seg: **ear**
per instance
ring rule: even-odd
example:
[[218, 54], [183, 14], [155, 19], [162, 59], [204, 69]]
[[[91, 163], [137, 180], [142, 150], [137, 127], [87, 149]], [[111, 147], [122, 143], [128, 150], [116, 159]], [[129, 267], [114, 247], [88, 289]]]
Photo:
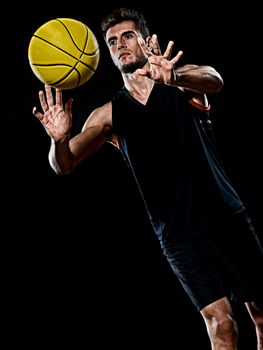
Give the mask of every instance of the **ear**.
[[146, 38], [145, 43], [146, 41], [146, 46], [150, 48], [151, 50], [152, 48], [152, 39], [150, 36]]

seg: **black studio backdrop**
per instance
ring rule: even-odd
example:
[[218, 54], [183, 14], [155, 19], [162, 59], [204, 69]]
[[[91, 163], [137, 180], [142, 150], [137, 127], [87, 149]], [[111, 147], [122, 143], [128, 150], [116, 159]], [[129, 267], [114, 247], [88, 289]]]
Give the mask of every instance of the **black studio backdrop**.
[[[86, 23], [97, 36], [101, 51], [98, 69], [90, 81], [78, 88], [64, 93], [64, 100], [73, 96], [73, 134], [78, 132], [86, 118], [95, 106], [107, 101], [122, 84], [119, 73], [113, 65], [100, 32], [99, 21], [113, 9], [120, 6], [130, 6], [129, 2], [114, 2], [108, 5], [89, 7], [88, 2], [69, 7], [59, 2], [50, 6], [35, 8], [33, 15], [23, 3], [23, 17], [17, 7], [6, 37], [12, 71], [12, 76], [4, 87], [6, 94], [2, 127], [2, 160], [1, 164], [3, 200], [5, 225], [4, 234], [6, 245], [5, 269], [7, 277], [7, 293], [10, 300], [9, 305], [16, 320], [11, 322], [12, 327], [20, 328], [21, 343], [32, 343], [32, 332], [21, 332], [24, 328], [33, 330], [36, 338], [44, 344], [51, 336], [69, 342], [73, 340], [70, 334], [88, 335], [88, 342], [96, 339], [98, 346], [105, 340], [109, 344], [126, 348], [128, 343], [143, 343], [147, 347], [162, 342], [162, 349], [167, 349], [177, 342], [189, 349], [194, 341], [204, 349], [210, 349], [204, 326], [161, 255], [158, 243], [152, 231], [135, 185], [122, 158], [113, 146], [107, 145], [93, 157], [83, 163], [75, 173], [65, 177], [57, 176], [49, 166], [47, 157], [50, 141], [42, 126], [32, 113], [33, 106], [39, 106], [38, 91], [44, 87], [31, 70], [26, 56], [30, 39], [37, 28], [53, 18], [71, 17]], [[257, 45], [258, 23], [255, 9], [239, 8], [239, 16], [221, 4], [208, 7], [201, 4], [175, 4], [175, 10], [152, 7], [137, 1], [131, 5], [146, 14], [152, 33], [157, 33], [163, 50], [169, 40], [175, 40], [175, 52], [181, 49], [185, 52], [181, 62], [213, 65], [223, 76], [226, 85], [220, 93], [210, 97], [212, 106], [211, 113], [215, 121], [215, 130], [222, 156], [229, 174], [247, 205], [258, 229], [262, 230], [259, 201], [261, 189], [260, 155], [261, 143], [259, 98], [253, 87], [257, 81], [248, 68], [256, 65], [257, 57], [255, 53]], [[245, 329], [241, 346], [252, 345], [252, 332], [241, 311], [240, 324]], [[253, 16], [254, 20], [248, 29], [245, 25], [247, 18]], [[243, 39], [250, 36], [250, 44]], [[88, 322], [91, 329], [87, 331]]]
[[[257, 67], [258, 56], [257, 52], [259, 25], [256, 8], [239, 7], [238, 15], [223, 5], [213, 5], [213, 9], [200, 3], [196, 4], [176, 4], [176, 10], [170, 11], [166, 8], [154, 8], [137, 1], [131, 5], [143, 12], [147, 19], [152, 33], [158, 33], [161, 48], [164, 50], [169, 40], [174, 40], [175, 44], [174, 53], [181, 49], [185, 52], [180, 63], [208, 64], [213, 66], [222, 74], [225, 84], [220, 93], [209, 97], [212, 105], [211, 116], [214, 120], [215, 131], [222, 156], [229, 174], [243, 198], [247, 203], [259, 226], [261, 225], [258, 219], [260, 208], [259, 202], [262, 174], [260, 165], [261, 133], [259, 124], [260, 97], [255, 88], [258, 74], [248, 74], [252, 67]], [[24, 11], [21, 17], [19, 7], [13, 15], [13, 20], [5, 39], [10, 47], [9, 62], [11, 58], [12, 76], [3, 87], [7, 95], [4, 105], [3, 130], [2, 134], [3, 150], [1, 166], [3, 176], [10, 181], [9, 191], [15, 185], [16, 189], [34, 196], [39, 192], [49, 197], [49, 192], [46, 188], [50, 182], [56, 187], [61, 183], [50, 168], [47, 159], [50, 141], [40, 123], [32, 114], [33, 105], [39, 107], [38, 92], [44, 86], [33, 73], [28, 63], [27, 52], [30, 39], [36, 29], [46, 22], [54, 18], [71, 17], [86, 23], [96, 35], [100, 46], [100, 61], [96, 73], [87, 83], [78, 88], [64, 93], [64, 100], [73, 96], [73, 134], [80, 130], [83, 123], [93, 108], [109, 100], [112, 95], [122, 84], [121, 77], [111, 60], [100, 31], [100, 20], [113, 9], [120, 6], [131, 6], [129, 2], [120, 2], [116, 1], [108, 5], [87, 7], [83, 10], [84, 3], [75, 8], [68, 8], [59, 2], [50, 7], [34, 12], [34, 16]], [[111, 173], [116, 169], [115, 174], [117, 178], [120, 173], [118, 168], [123, 169], [120, 159], [110, 147], [100, 153], [102, 159], [105, 152], [106, 163], [111, 163]], [[99, 175], [104, 170], [103, 161], [97, 161], [96, 167], [88, 170], [89, 176], [98, 169]], [[245, 24], [248, 18], [254, 19], [248, 28]], [[96, 193], [97, 189], [94, 185], [90, 190]], [[121, 181], [126, 182], [120, 175]]]

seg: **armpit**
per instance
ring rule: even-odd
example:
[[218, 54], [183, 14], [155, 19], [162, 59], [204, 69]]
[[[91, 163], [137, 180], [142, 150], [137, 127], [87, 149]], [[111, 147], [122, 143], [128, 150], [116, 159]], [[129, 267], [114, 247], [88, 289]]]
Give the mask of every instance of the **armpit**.
[[119, 139], [117, 135], [115, 134], [114, 133], [111, 137], [111, 139], [106, 142], [108, 142], [112, 144], [114, 146], [119, 149], [120, 148], [119, 145]]

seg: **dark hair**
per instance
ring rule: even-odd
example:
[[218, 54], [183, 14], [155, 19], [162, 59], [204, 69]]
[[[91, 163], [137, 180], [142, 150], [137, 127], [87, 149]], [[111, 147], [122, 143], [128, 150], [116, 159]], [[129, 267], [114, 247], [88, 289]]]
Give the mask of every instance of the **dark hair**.
[[104, 38], [106, 37], [106, 33], [108, 29], [115, 25], [124, 21], [130, 20], [133, 21], [136, 27], [140, 32], [143, 38], [144, 39], [145, 39], [150, 36], [149, 31], [148, 25], [143, 15], [134, 9], [130, 9], [122, 7], [123, 8], [117, 9], [116, 9], [110, 14], [103, 19], [101, 23], [101, 27]]

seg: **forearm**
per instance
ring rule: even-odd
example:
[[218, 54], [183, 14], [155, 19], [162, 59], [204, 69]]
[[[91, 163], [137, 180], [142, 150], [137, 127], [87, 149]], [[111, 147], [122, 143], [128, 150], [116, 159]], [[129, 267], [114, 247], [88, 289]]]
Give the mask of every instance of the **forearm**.
[[100, 125], [85, 127], [83, 131], [74, 137], [70, 139], [66, 138], [62, 140], [57, 142], [52, 139], [49, 154], [49, 162], [52, 168], [58, 175], [62, 175], [71, 173], [74, 169], [81, 162], [85, 159], [95, 154], [99, 149], [106, 141], [111, 140], [111, 129], [110, 127], [98, 124]]
[[209, 66], [198, 66], [188, 65], [174, 70], [174, 74], [175, 78], [174, 85], [200, 93], [204, 94], [207, 93], [216, 93], [222, 89], [223, 85], [223, 80], [220, 74], [213, 68]]
[[69, 174], [73, 169], [74, 162], [73, 161], [73, 156], [70, 150], [69, 145], [69, 141], [68, 139], [61, 141], [57, 142], [52, 139], [51, 140], [51, 144], [48, 157], [50, 165], [55, 172], [59, 175]]

